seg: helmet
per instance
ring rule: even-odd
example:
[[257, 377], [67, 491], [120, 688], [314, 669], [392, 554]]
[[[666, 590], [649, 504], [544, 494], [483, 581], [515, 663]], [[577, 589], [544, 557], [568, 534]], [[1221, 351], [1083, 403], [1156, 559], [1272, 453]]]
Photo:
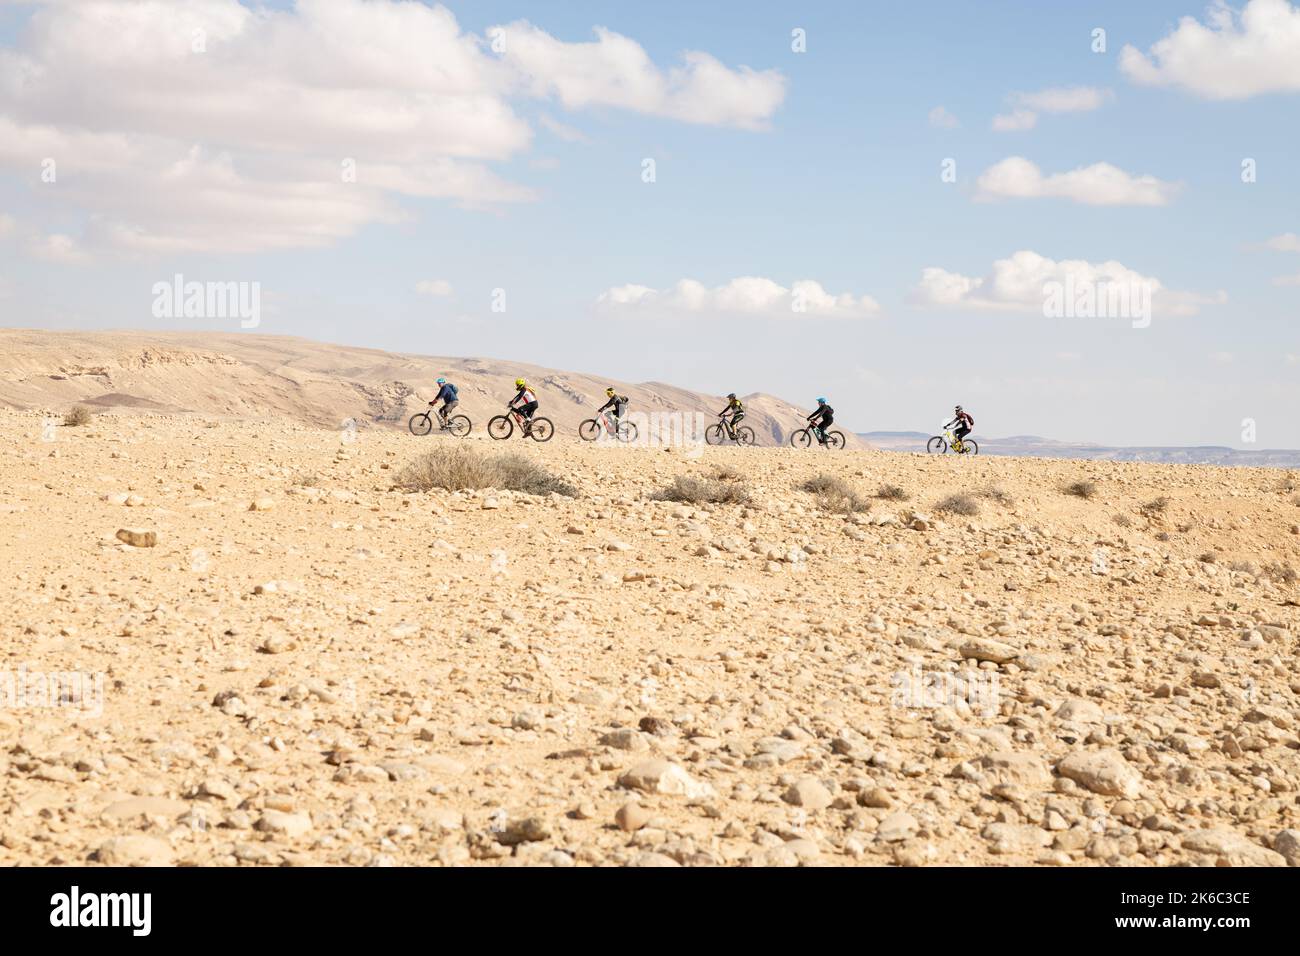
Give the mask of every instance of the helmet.
[[822, 397], [818, 397], [816, 400], [819, 405], [823, 405], [827, 403], [826, 398]]
[[524, 379], [520, 378], [515, 380], [515, 385], [517, 388], [521, 388], [525, 387], [526, 383]]
[[446, 383], [446, 379], [441, 377], [436, 380], [436, 384], [437, 384], [441, 385]]
[[961, 412], [962, 410], [962, 405], [958, 405], [954, 407], [956, 412]]
[[734, 393], [729, 393], [727, 397], [728, 399], [732, 399], [732, 400], [736, 399], [736, 394]]
[[605, 392], [607, 396], [613, 396], [615, 393], [615, 388], [611, 386], [606, 388]]

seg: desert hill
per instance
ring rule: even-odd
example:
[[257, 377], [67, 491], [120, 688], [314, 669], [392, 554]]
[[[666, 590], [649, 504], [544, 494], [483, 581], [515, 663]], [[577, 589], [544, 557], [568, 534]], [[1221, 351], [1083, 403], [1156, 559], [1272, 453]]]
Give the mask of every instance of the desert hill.
[[[462, 412], [470, 416], [479, 432], [514, 394], [513, 381], [522, 375], [537, 389], [543, 414], [552, 419], [560, 436], [573, 437], [581, 420], [592, 417], [610, 384], [629, 396], [633, 413], [703, 413], [708, 425], [725, 400], [663, 383], [630, 383], [499, 359], [437, 357], [395, 353], [262, 334], [122, 331], [103, 332], [0, 331], [0, 406], [60, 413], [78, 402], [103, 410], [166, 412], [242, 419], [282, 417], [330, 429], [352, 419], [362, 428], [399, 428], [436, 393], [436, 379], [443, 375], [458, 384]], [[808, 412], [769, 394], [741, 396], [760, 445], [784, 444]], [[862, 448], [861, 440], [848, 434], [849, 443]]]

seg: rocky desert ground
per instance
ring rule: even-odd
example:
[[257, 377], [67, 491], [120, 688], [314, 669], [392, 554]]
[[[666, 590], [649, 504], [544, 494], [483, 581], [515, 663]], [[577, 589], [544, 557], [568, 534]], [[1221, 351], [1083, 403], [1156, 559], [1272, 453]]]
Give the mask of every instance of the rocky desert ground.
[[[100, 413], [80, 428], [51, 424], [38, 411], [0, 413], [5, 455], [0, 511], [6, 675], [0, 676], [0, 862], [210, 865], [834, 865], [1279, 866], [1300, 863], [1297, 634], [1300, 630], [1300, 484], [1279, 470], [758, 448], [661, 449], [487, 440], [480, 425], [464, 446], [523, 454], [576, 487], [578, 496], [403, 490], [396, 479], [413, 460], [456, 439], [189, 415]], [[700, 478], [750, 500], [714, 504], [656, 500], [677, 476]], [[802, 484], [822, 474], [845, 482], [866, 510], [829, 511]]]

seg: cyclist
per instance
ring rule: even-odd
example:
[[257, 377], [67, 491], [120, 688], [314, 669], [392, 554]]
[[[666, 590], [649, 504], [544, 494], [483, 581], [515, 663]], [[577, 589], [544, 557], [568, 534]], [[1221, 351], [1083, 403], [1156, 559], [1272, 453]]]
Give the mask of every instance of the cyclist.
[[537, 396], [522, 377], [514, 381], [517, 392], [509, 403], [507, 407], [515, 411], [525, 419], [525, 429], [531, 427], [532, 416], [536, 413], [538, 406]]
[[745, 416], [743, 403], [737, 397], [735, 393], [729, 393], [727, 397], [728, 403], [719, 416], [727, 427], [730, 436], [734, 439], [735, 435], [735, 428]]
[[597, 411], [597, 415], [612, 408], [613, 427], [610, 433], [617, 434], [618, 426], [624, 415], [629, 401], [627, 396], [619, 395], [611, 385], [605, 392], [607, 400]]
[[963, 410], [962, 406], [956, 405], [954, 411], [954, 418], [943, 427], [952, 428], [955, 424], [954, 436], [957, 440], [959, 449], [964, 439], [973, 429], [974, 421], [973, 417]]
[[436, 411], [444, 427], [451, 413], [458, 404], [458, 391], [456, 386], [450, 383], [444, 378], [440, 377], [436, 380], [440, 390], [433, 400], [429, 402], [430, 407], [434, 407], [440, 400], [445, 404]]
[[814, 431], [821, 445], [827, 445], [826, 429], [833, 423], [833, 409], [824, 397], [818, 397], [817, 402], [817, 408], [807, 419]]

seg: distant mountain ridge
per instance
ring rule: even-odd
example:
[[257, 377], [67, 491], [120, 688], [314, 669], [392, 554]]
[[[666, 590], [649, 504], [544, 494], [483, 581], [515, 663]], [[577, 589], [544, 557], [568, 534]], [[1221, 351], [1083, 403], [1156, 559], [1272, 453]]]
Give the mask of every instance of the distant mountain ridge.
[[[1190, 464], [1211, 464], [1242, 467], [1300, 468], [1300, 449], [1275, 449], [1241, 450], [1223, 446], [1110, 446], [1081, 442], [1067, 442], [1036, 436], [1025, 435], [996, 438], [975, 434], [981, 455], [989, 455]], [[857, 434], [862, 440], [879, 449], [900, 452], [924, 452], [930, 434], [917, 431], [872, 431]]]

